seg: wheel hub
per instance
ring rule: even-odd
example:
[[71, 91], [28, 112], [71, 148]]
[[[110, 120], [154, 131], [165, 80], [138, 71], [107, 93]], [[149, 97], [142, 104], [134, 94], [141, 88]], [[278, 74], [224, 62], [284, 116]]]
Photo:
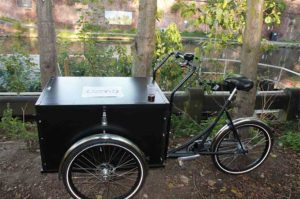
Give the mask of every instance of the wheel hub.
[[238, 153], [240, 153], [247, 154], [248, 152], [248, 151], [245, 145], [243, 144], [245, 143], [240, 143], [242, 144], [238, 143], [237, 145], [237, 149]]
[[112, 175], [113, 173], [114, 175], [114, 169], [112, 165], [108, 163], [104, 163], [100, 165], [99, 168], [99, 173], [100, 177], [104, 179], [105, 181], [109, 180], [109, 179]]

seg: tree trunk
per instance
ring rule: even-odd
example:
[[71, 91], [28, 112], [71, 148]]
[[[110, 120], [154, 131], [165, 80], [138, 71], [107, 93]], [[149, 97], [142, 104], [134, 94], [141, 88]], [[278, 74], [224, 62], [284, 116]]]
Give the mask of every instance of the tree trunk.
[[156, 16], [155, 18], [157, 7], [157, 0], [139, 0], [139, 12], [138, 25], [137, 29], [138, 29], [137, 35], [135, 41], [135, 55], [133, 67], [132, 74], [137, 77], [144, 77], [150, 75], [153, 58], [154, 51], [155, 47], [155, 26]]
[[38, 27], [38, 34], [39, 46], [40, 62], [40, 66], [41, 78], [42, 88], [44, 88], [49, 80], [53, 76], [57, 76], [58, 72], [57, 67], [56, 42], [56, 36], [54, 23], [52, 9], [53, 5], [52, 0], [37, 0], [37, 5]]
[[246, 26], [244, 32], [243, 43], [241, 57], [241, 69], [240, 74], [250, 79], [254, 82], [254, 88], [248, 92], [244, 92], [240, 91], [237, 96], [235, 109], [234, 110], [234, 115], [236, 118], [239, 117], [252, 116], [255, 108], [257, 79], [257, 66], [259, 61], [260, 53], [261, 35], [262, 31], [263, 17], [263, 10], [264, 0], [247, 0], [247, 11]]

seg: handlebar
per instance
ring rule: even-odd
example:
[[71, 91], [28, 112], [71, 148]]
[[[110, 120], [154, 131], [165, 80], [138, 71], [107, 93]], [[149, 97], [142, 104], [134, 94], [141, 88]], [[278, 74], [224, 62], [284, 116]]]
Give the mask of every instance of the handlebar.
[[191, 64], [191, 63], [194, 59], [195, 58], [193, 53], [187, 53], [183, 54], [179, 52], [171, 52], [154, 68], [153, 73], [153, 83], [154, 83], [156, 78], [156, 74], [157, 72], [170, 57], [174, 55], [174, 56], [176, 59], [180, 58], [184, 60], [184, 62], [179, 64], [181, 67], [185, 67], [188, 66], [194, 68], [192, 67], [196, 67]]
[[[158, 66], [154, 68], [153, 73], [153, 84], [154, 82], [156, 77], [156, 73], [169, 58], [174, 55], [176, 59], [177, 58], [180, 58], [184, 60], [184, 62], [179, 64], [182, 66], [180, 67], [187, 67], [190, 69], [188, 73], [186, 75], [178, 84], [172, 91], [170, 97], [169, 102], [170, 100], [170, 106], [169, 108], [171, 114], [172, 110], [173, 104], [175, 94], [178, 90], [195, 72], [197, 68], [197, 67], [192, 64], [192, 62], [195, 58], [194, 54], [192, 53], [187, 53], [183, 54], [179, 52], [172, 52], [166, 56], [158, 65]], [[169, 119], [170, 121], [170, 116]]]

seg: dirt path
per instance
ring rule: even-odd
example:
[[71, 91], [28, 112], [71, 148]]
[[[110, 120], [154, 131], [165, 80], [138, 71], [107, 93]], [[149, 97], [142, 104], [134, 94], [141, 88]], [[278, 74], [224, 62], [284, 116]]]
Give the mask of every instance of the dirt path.
[[[228, 175], [220, 172], [215, 168], [209, 157], [203, 157], [186, 163], [184, 168], [179, 167], [176, 160], [168, 160], [165, 169], [160, 169], [150, 170], [143, 188], [135, 198], [138, 199], [175, 199], [173, 198], [184, 199], [219, 198], [299, 198], [300, 194], [300, 154], [279, 148], [275, 147], [271, 155], [268, 159], [265, 164], [249, 174], [237, 176]], [[24, 143], [19, 141], [13, 141], [11, 142], [0, 142], [0, 198], [5, 199], [19, 198], [50, 199], [59, 198], [61, 199], [70, 198], [61, 181], [58, 180], [57, 174], [40, 174], [40, 157], [38, 152], [29, 152], [26, 148]]]

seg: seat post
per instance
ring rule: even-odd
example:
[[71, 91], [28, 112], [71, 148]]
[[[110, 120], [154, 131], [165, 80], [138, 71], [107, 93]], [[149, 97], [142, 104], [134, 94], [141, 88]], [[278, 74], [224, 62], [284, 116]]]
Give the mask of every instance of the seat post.
[[235, 87], [228, 98], [228, 102], [229, 100], [231, 102], [234, 96], [237, 91], [237, 87]]

